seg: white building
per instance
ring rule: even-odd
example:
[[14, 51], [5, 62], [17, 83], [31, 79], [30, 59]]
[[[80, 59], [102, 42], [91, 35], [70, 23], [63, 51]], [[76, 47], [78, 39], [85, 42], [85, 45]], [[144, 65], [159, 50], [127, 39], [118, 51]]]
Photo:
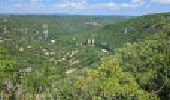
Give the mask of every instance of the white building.
[[101, 49], [101, 52], [105, 53], [109, 52], [105, 49]]
[[47, 40], [48, 38], [48, 25], [47, 24], [43, 24], [43, 29], [44, 39]]
[[22, 48], [19, 48], [20, 53], [21, 52], [24, 51], [24, 48], [20, 47]]
[[94, 45], [95, 40], [93, 39], [91, 39], [91, 43], [93, 47]]
[[46, 49], [42, 49], [43, 52], [46, 52], [48, 50]]
[[0, 43], [3, 43], [4, 41], [5, 40], [0, 40]]
[[72, 37], [72, 40], [76, 40], [76, 38], [74, 37]]
[[51, 40], [51, 43], [55, 43], [55, 40]]
[[5, 35], [7, 33], [7, 29], [5, 25], [3, 32]]
[[75, 69], [70, 69], [66, 71], [66, 74], [70, 74], [74, 72], [75, 71], [77, 70]]
[[91, 39], [88, 39], [88, 45], [92, 44], [91, 43]]
[[124, 33], [127, 34], [128, 33], [128, 29], [126, 28], [125, 27]]
[[30, 49], [33, 47], [30, 45], [28, 45], [27, 48]]
[[48, 56], [49, 54], [49, 52], [45, 52], [45, 55]]
[[27, 34], [28, 33], [28, 29], [26, 28], [24, 28], [24, 33]]
[[55, 55], [55, 52], [51, 52], [51, 55]]

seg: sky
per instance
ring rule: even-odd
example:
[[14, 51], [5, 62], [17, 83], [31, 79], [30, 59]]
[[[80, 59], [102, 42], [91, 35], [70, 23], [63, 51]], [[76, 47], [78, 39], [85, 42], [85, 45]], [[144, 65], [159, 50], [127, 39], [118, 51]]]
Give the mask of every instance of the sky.
[[74, 15], [123, 15], [138, 16], [153, 13], [166, 12], [170, 12], [170, 0], [0, 0], [0, 13], [62, 13]]

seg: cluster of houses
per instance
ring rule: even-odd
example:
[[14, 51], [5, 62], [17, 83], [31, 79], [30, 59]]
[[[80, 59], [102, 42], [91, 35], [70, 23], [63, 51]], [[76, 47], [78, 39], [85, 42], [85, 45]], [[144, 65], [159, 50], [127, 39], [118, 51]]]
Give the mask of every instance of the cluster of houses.
[[88, 21], [90, 22], [85, 22], [86, 26], [87, 25], [99, 26], [102, 27], [102, 24], [97, 23], [99, 22], [93, 21]]
[[52, 61], [56, 63], [57, 65], [57, 62], [60, 62], [68, 60], [68, 62], [70, 65], [71, 66], [76, 65], [74, 64], [79, 64], [80, 61], [78, 59], [77, 61], [75, 57], [74, 57], [78, 52], [78, 50], [73, 51], [69, 52], [65, 52], [60, 49], [57, 50], [57, 51], [53, 49], [51, 50], [43, 48], [40, 49], [43, 51], [41, 51], [44, 56], [48, 57], [49, 61], [52, 62]]
[[[7, 25], [3, 25], [3, 34], [9, 33], [10, 31], [14, 33], [25, 33], [22, 35], [32, 34], [32, 37], [31, 35], [30, 40], [36, 39], [40, 40], [44, 40], [42, 39], [47, 40], [49, 39], [49, 35], [48, 24], [43, 24], [42, 27], [42, 34], [39, 33], [41, 32], [37, 30], [35, 31], [34, 31], [25, 26], [21, 27], [16, 27], [10, 29], [10, 30], [5, 26]], [[28, 35], [27, 38], [28, 40]]]
[[88, 45], [90, 45], [94, 46], [95, 40], [94, 38], [90, 38], [89, 40], [88, 38]]
[[95, 46], [95, 39], [97, 35], [98, 34], [93, 34], [87, 39], [87, 43], [83, 43], [88, 45], [91, 46]]
[[[78, 50], [73, 51], [65, 53], [64, 52], [65, 51], [60, 50], [60, 51], [53, 50], [49, 50], [45, 48], [38, 48], [41, 50], [37, 51], [44, 56], [49, 58], [49, 61], [60, 62], [68, 60], [68, 62], [70, 65], [71, 66], [75, 65], [80, 63], [80, 62], [75, 56], [78, 52]], [[38, 39], [43, 40], [41, 39], [48, 40], [49, 40], [49, 37], [48, 24], [43, 24], [42, 27], [42, 34], [40, 34], [40, 31], [36, 30], [34, 30], [33, 34], [31, 36], [31, 40], [36, 39], [34, 38]], [[30, 32], [29, 28], [25, 27], [22, 28], [14, 28], [15, 31], [19, 31], [23, 33], [24, 33], [22, 40], [23, 41], [28, 40], [25, 38], [29, 38], [25, 36], [28, 36], [26, 35], [31, 33]], [[23, 52], [28, 49], [34, 51], [32, 52], [37, 52], [33, 50], [36, 49], [30, 44], [27, 45], [23, 46], [17, 46], [15, 47], [19, 50], [17, 51]], [[86, 44], [90, 46], [95, 46], [95, 40], [96, 34], [93, 34], [86, 40]], [[22, 72], [30, 72], [31, 70], [30, 68], [26, 68], [26, 69], [19, 70]], [[89, 23], [85, 23], [87, 24], [100, 25], [96, 22], [91, 22]], [[52, 44], [56, 43], [56, 40], [55, 39], [51, 39], [50, 42]], [[7, 33], [8, 31], [6, 27], [5, 26], [3, 30], [4, 32], [2, 33]], [[107, 52], [108, 51], [104, 49], [100, 50], [103, 52]], [[0, 43], [4, 41], [4, 40], [1, 39], [1, 36], [0, 38]], [[72, 37], [73, 42], [75, 39], [76, 41], [76, 37]], [[55, 55], [58, 55], [58, 57], [55, 57]], [[79, 44], [82, 45], [83, 45], [83, 43]], [[62, 52], [64, 53], [63, 54], [61, 54]]]

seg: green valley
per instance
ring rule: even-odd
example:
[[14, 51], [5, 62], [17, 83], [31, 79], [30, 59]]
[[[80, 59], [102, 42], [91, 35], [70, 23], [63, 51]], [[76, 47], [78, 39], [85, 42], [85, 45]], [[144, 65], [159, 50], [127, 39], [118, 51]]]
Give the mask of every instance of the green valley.
[[170, 99], [170, 29], [170, 13], [156, 13], [158, 14], [147, 15], [135, 17], [131, 16], [88, 16], [54, 15], [0, 15], [0, 96], [2, 100], [166, 100]]

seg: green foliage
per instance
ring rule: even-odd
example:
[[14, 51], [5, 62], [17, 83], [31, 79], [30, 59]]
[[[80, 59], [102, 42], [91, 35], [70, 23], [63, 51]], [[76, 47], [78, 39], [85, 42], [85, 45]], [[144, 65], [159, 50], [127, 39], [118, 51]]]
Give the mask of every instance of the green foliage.
[[161, 14], [158, 14], [156, 15], [149, 15], [133, 18], [129, 20], [115, 24], [107, 25], [102, 28], [96, 32], [98, 36], [97, 37], [97, 45], [101, 47], [103, 47], [102, 44], [103, 42], [107, 44], [107, 48], [108, 48], [114, 51], [114, 49], [122, 47], [122, 46], [128, 42], [133, 43], [133, 42], [137, 42], [142, 40], [149, 36], [150, 36], [158, 32], [163, 29], [164, 24], [160, 22], [164, 20], [161, 18], [165, 15]]
[[[169, 56], [170, 56], [168, 52], [170, 49], [168, 44], [170, 40], [166, 33], [162, 34], [155, 34], [154, 36], [150, 37], [143, 41], [138, 43], [128, 44], [127, 45], [125, 48], [118, 49], [115, 56], [116, 56], [119, 58], [120, 64], [122, 67], [124, 71], [132, 73], [135, 77], [138, 83], [144, 90], [155, 93], [159, 93], [158, 94], [164, 91], [164, 92], [168, 92], [170, 91], [160, 90], [161, 89], [165, 87], [169, 88], [167, 82], [168, 74], [168, 70], [170, 70], [169, 63]], [[167, 96], [166, 93], [165, 96]]]
[[131, 73], [127, 72], [123, 72], [122, 68], [119, 66], [118, 62], [115, 58], [109, 57], [111, 58], [106, 58], [102, 59], [102, 62], [100, 66], [97, 70], [85, 70], [85, 75], [77, 77], [74, 78], [76, 78], [75, 87], [77, 88], [76, 92], [77, 90], [77, 97], [76, 94], [71, 94], [75, 96], [72, 97], [76, 97], [80, 99], [121, 99], [126, 99], [130, 100], [132, 99], [143, 100], [153, 99], [151, 100], [156, 100], [158, 99], [156, 95], [154, 96], [153, 96], [149, 93], [146, 91], [142, 90], [135, 80], [135, 79]]
[[[170, 23], [166, 17], [170, 16], [169, 13], [162, 14], [148, 15], [135, 18], [129, 20], [125, 17], [105, 16], [32, 16], [8, 16], [6, 22], [1, 21], [0, 30], [0, 54], [0, 89], [1, 93], [5, 99], [9, 99], [14, 98], [23, 100], [27, 99], [32, 100], [39, 98], [49, 100], [53, 99], [62, 100], [113, 100], [117, 99], [134, 100], [168, 100], [170, 91], [170, 77], [169, 73], [170, 69], [169, 61], [170, 55], [169, 53], [170, 49]], [[44, 39], [43, 28], [43, 24], [48, 24], [49, 33], [48, 39]], [[95, 21], [103, 25], [88, 25], [92, 21]], [[3, 34], [5, 26], [8, 32]], [[52, 43], [51, 40], [55, 40], [55, 43]], [[24, 32], [26, 27], [27, 32]], [[93, 41], [95, 43], [88, 43]]]
[[17, 69], [16, 66], [16, 62], [13, 60], [11, 58], [7, 53], [7, 50], [2, 47], [0, 47], [0, 71], [1, 75], [0, 73], [1, 80], [2, 82], [3, 78], [12, 78]]
[[12, 96], [13, 92], [13, 90], [15, 86], [17, 75], [17, 70], [18, 70], [17, 68], [16, 61], [15, 61], [7, 54], [7, 50], [4, 47], [0, 46], [0, 92], [4, 94], [5, 95], [7, 95], [4, 97], [8, 98]]

